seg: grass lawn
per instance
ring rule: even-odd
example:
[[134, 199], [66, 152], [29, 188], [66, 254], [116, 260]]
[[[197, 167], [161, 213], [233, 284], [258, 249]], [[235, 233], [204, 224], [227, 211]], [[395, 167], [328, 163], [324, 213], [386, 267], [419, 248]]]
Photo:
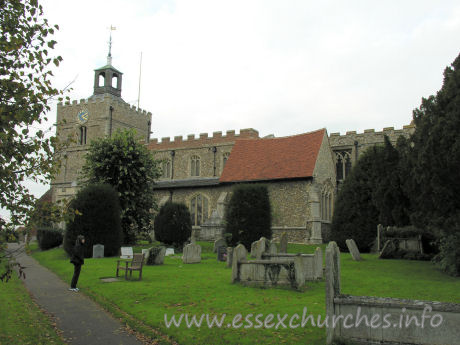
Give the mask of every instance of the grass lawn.
[[[157, 331], [167, 335], [180, 344], [252, 344], [256, 343], [275, 344], [325, 344], [325, 329], [310, 326], [289, 329], [289, 320], [295, 313], [301, 317], [295, 323], [301, 322], [304, 307], [316, 317], [325, 317], [325, 281], [308, 283], [305, 291], [299, 292], [282, 288], [266, 289], [247, 287], [237, 284], [230, 284], [232, 270], [225, 268], [225, 263], [217, 262], [211, 243], [202, 243], [202, 264], [183, 265], [180, 255], [166, 258], [163, 266], [148, 266], [144, 268], [142, 281], [124, 281], [112, 283], [102, 283], [100, 277], [115, 277], [116, 258], [92, 259], [85, 260], [79, 283], [81, 290], [103, 305], [118, 317], [122, 317], [132, 326], [151, 336]], [[460, 303], [460, 279], [450, 277], [438, 271], [428, 262], [393, 260], [379, 260], [373, 254], [363, 254], [363, 262], [354, 262], [348, 253], [342, 253], [341, 257], [342, 273], [342, 292], [348, 294], [432, 300]], [[58, 274], [65, 282], [70, 280], [73, 268], [62, 249], [53, 249], [45, 252], [34, 251], [33, 256], [42, 264]], [[188, 328], [183, 321], [180, 327], [165, 327], [165, 313], [169, 321], [174, 314], [176, 318], [187, 312], [189, 319], [194, 314], [199, 319], [202, 313], [217, 317], [219, 321], [226, 314], [222, 328], [208, 328], [205, 320], [201, 328], [195, 327]], [[274, 314], [273, 325], [277, 324], [277, 314], [289, 316], [283, 321], [287, 327], [258, 328], [254, 317], [262, 313], [262, 323], [268, 314]], [[246, 327], [250, 324], [242, 320], [240, 328], [226, 327], [238, 313], [244, 318], [251, 313], [252, 328]], [[315, 246], [289, 244], [288, 252], [313, 253]], [[135, 251], [140, 251], [141, 247], [135, 247]]]
[[18, 345], [29, 344], [33, 345], [40, 344], [64, 344], [60, 337], [58, 336], [49, 319], [32, 300], [21, 281], [17, 277], [13, 272], [12, 279], [5, 283], [0, 282], [0, 344], [4, 345], [11, 344]]

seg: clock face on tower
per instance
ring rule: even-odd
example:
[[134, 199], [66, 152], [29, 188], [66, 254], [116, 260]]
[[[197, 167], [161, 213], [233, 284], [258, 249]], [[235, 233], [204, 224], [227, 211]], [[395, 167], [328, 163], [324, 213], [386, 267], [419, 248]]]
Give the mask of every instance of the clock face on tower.
[[88, 110], [84, 109], [84, 110], [79, 111], [76, 118], [77, 118], [77, 122], [80, 124], [83, 124], [87, 122], [89, 118], [89, 114]]

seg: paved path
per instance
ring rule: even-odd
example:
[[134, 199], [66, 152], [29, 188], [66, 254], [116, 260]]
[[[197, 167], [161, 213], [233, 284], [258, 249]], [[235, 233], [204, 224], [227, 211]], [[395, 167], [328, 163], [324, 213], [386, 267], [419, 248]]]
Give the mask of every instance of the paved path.
[[68, 343], [72, 345], [139, 345], [143, 343], [138, 340], [134, 336], [125, 332], [122, 324], [105, 311], [98, 305], [80, 292], [76, 293], [68, 290], [69, 286], [68, 282], [65, 283], [61, 280], [53, 273], [39, 264], [36, 260], [25, 254], [23, 247], [16, 244], [9, 244], [8, 250], [13, 250], [18, 252], [16, 259], [21, 265], [25, 266], [26, 278], [24, 281], [26, 287], [35, 298], [36, 302], [44, 309], [50, 313], [55, 317], [58, 328], [63, 331], [63, 336]]

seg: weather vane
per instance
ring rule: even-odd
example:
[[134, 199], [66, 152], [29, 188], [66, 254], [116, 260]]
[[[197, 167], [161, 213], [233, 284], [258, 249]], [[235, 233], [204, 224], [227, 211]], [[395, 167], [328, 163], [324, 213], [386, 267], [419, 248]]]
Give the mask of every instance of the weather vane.
[[109, 50], [107, 58], [107, 64], [110, 65], [112, 64], [111, 48], [112, 46], [112, 38], [111, 34], [113, 30], [117, 30], [115, 29], [117, 28], [111, 25], [110, 24], [110, 29], [109, 27], [110, 32], [109, 45]]

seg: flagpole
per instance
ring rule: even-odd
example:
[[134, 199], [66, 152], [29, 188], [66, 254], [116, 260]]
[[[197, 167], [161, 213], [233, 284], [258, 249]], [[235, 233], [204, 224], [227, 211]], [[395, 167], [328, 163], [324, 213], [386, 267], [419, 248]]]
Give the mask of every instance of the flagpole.
[[142, 51], [140, 54], [140, 61], [139, 74], [139, 78], [138, 95], [138, 105], [137, 107], [139, 111], [140, 96], [141, 82], [141, 76], [142, 60]]

